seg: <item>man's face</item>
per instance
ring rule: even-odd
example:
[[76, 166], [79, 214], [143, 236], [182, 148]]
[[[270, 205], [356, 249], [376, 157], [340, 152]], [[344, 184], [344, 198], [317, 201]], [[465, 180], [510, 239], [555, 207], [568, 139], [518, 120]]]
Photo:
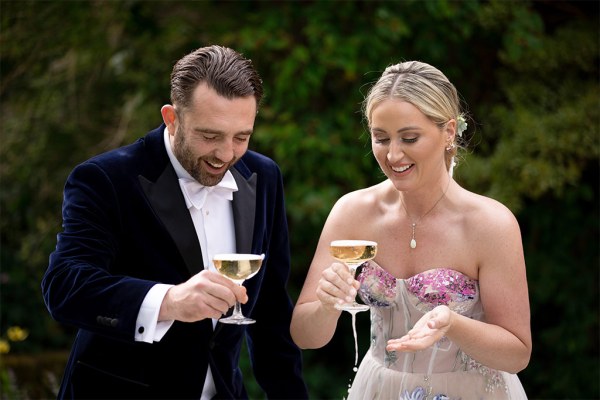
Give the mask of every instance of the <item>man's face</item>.
[[252, 133], [257, 109], [256, 99], [252, 96], [229, 99], [220, 96], [211, 88], [204, 84], [200, 84], [194, 91], [192, 105], [187, 109], [178, 111], [175, 123], [175, 130], [169, 129], [174, 154], [186, 171], [200, 183], [206, 186], [213, 186], [219, 183], [225, 174], [243, 155], [247, 151], [250, 137]]

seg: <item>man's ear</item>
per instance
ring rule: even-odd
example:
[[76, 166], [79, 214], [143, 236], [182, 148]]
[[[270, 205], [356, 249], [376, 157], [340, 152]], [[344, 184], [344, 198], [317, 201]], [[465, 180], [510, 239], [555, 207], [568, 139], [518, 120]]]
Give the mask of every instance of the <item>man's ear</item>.
[[164, 122], [168, 130], [170, 135], [174, 135], [176, 131], [177, 115], [174, 106], [168, 104], [161, 107], [161, 114]]

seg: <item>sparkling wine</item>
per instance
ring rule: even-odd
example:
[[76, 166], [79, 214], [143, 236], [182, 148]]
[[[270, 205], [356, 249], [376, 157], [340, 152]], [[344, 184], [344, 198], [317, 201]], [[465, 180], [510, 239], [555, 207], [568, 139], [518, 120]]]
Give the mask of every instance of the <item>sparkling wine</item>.
[[241, 282], [254, 276], [259, 270], [262, 264], [263, 257], [259, 255], [247, 254], [219, 254], [214, 257], [213, 260], [214, 265], [218, 272], [236, 282]]
[[[375, 257], [377, 249], [377, 243], [373, 241], [359, 240], [338, 240], [330, 242], [330, 251], [333, 257], [340, 261], [344, 262], [349, 268], [351, 273], [355, 275], [357, 267], [364, 262], [372, 259]], [[336, 304], [335, 308], [351, 312], [354, 311], [365, 311], [369, 309], [369, 306], [352, 301], [351, 303], [341, 304], [342, 305]]]
[[[235, 282], [236, 284], [241, 285], [245, 280], [254, 276], [259, 270], [262, 264], [265, 255], [249, 254], [233, 254], [218, 254], [213, 257], [213, 264], [219, 273]], [[236, 301], [232, 315], [226, 318], [219, 319], [220, 323], [243, 325], [256, 323], [254, 319], [248, 318], [243, 315], [239, 301]]]
[[372, 241], [358, 240], [338, 240], [331, 242], [330, 251], [333, 257], [347, 264], [352, 268], [354, 268], [364, 262], [372, 259], [375, 257], [377, 249], [377, 243]]

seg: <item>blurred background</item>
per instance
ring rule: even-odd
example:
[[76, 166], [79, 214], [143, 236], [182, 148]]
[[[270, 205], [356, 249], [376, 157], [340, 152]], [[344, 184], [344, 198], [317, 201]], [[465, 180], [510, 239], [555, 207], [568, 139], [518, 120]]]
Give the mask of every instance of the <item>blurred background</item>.
[[[529, 366], [519, 374], [530, 399], [599, 398], [599, 202], [600, 18], [598, 1], [288, 1], [0, 1], [1, 140], [0, 145], [0, 397], [8, 399], [54, 398], [75, 330], [51, 321], [41, 298], [40, 281], [61, 226], [62, 189], [68, 173], [77, 164], [98, 153], [133, 141], [161, 123], [160, 107], [169, 101], [169, 74], [175, 61], [195, 48], [211, 44], [230, 46], [252, 59], [264, 79], [266, 94], [250, 147], [274, 158], [283, 170], [294, 261], [288, 291], [296, 302], [325, 218], [336, 199], [346, 192], [383, 180], [370, 149], [360, 105], [366, 90], [387, 65], [405, 60], [421, 60], [440, 68], [457, 87], [473, 120], [468, 126], [469, 149], [463, 153], [454, 177], [466, 188], [502, 201], [516, 214], [521, 226], [526, 257], [532, 314], [533, 355]], [[342, 399], [353, 377], [354, 343], [350, 314], [344, 314], [332, 341], [322, 349], [304, 351], [306, 379], [313, 399]], [[369, 331], [368, 313], [360, 313], [357, 322], [360, 358], [367, 351]], [[242, 360], [252, 398], [265, 398], [253, 380], [246, 355]]]

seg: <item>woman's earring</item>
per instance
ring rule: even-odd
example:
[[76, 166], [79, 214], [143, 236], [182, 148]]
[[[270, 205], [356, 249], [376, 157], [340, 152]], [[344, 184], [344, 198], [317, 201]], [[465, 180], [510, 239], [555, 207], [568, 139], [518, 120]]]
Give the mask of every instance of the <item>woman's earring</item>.
[[453, 143], [449, 143], [445, 150], [448, 151], [450, 151], [455, 148], [455, 144]]

